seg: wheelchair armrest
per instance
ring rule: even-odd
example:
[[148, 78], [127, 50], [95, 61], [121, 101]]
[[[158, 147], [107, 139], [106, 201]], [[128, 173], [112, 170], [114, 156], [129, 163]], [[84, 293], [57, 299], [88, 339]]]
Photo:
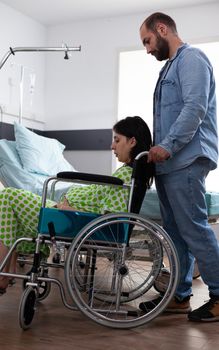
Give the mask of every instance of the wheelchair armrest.
[[57, 174], [57, 178], [60, 179], [79, 180], [90, 182], [99, 183], [103, 183], [113, 185], [117, 185], [121, 186], [124, 184], [123, 180], [120, 179], [116, 177], [104, 175], [94, 174], [85, 173], [77, 172], [71, 172], [67, 171], [65, 172], [61, 172]]

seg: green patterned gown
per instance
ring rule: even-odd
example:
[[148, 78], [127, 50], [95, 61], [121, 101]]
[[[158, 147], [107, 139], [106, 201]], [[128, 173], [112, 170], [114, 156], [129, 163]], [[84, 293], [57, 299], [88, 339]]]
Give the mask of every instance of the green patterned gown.
[[[5, 188], [0, 194], [0, 239], [9, 249], [16, 239], [22, 237], [36, 237], [39, 216], [39, 212], [41, 207], [41, 197], [28, 191], [14, 188]], [[128, 191], [117, 187], [92, 184], [90, 185], [80, 187], [76, 186], [71, 187], [66, 194], [66, 197], [69, 203], [75, 210], [91, 212], [102, 214], [106, 212], [126, 212], [127, 210]], [[130, 183], [131, 180], [132, 168], [128, 166], [123, 165], [112, 175], [121, 179], [126, 183]], [[34, 252], [34, 244], [23, 242], [18, 247], [18, 251], [23, 254], [27, 253]], [[46, 207], [53, 207], [56, 203], [47, 199]], [[48, 253], [48, 248], [45, 247], [41, 250], [47, 255]]]

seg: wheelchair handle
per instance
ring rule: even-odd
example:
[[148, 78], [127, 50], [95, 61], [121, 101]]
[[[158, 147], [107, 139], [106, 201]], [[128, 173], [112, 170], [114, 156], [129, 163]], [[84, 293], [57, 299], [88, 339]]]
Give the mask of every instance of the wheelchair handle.
[[[149, 152], [148, 151], [144, 151], [140, 153], [135, 157], [133, 164], [133, 166], [132, 179], [136, 177], [136, 174], [138, 170], [138, 163], [139, 165], [138, 161], [143, 157], [146, 156], [146, 159], [147, 157]], [[147, 158], [145, 161], [146, 162], [147, 162]]]
[[140, 152], [135, 158], [136, 161], [143, 157], [144, 156], [148, 156], [149, 152], [150, 151], [142, 151], [144, 152]]

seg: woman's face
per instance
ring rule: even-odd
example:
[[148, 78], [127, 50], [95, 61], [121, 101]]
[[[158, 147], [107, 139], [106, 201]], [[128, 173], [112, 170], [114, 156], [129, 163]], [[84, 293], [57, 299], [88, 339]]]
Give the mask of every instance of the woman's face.
[[126, 136], [113, 132], [113, 141], [111, 147], [111, 148], [114, 152], [115, 156], [117, 157], [120, 162], [129, 164], [128, 163], [131, 161], [130, 153], [132, 149], [136, 144], [136, 141], [134, 137], [131, 138], [127, 138]]

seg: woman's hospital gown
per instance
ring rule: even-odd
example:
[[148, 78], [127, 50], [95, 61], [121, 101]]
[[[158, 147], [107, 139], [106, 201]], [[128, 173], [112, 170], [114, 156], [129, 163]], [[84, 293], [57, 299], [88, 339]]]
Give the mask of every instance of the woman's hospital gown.
[[[41, 207], [41, 197], [28, 191], [14, 188], [5, 188], [0, 194], [0, 239], [9, 249], [16, 239], [22, 237], [36, 237], [39, 216], [39, 212]], [[82, 211], [93, 212], [99, 214], [103, 214], [106, 212], [127, 212], [128, 190], [116, 187], [92, 184], [90, 185], [80, 187], [72, 186], [68, 191], [65, 196], [69, 203], [75, 210]], [[113, 176], [120, 178], [126, 183], [130, 183], [131, 179], [132, 167], [124, 165], [117, 170], [116, 170]], [[18, 252], [23, 254], [33, 252], [34, 250], [34, 243], [23, 242], [17, 248]], [[56, 203], [48, 199], [45, 206], [49, 207], [53, 207]], [[43, 252], [47, 255], [48, 251], [48, 247], [44, 247]]]

